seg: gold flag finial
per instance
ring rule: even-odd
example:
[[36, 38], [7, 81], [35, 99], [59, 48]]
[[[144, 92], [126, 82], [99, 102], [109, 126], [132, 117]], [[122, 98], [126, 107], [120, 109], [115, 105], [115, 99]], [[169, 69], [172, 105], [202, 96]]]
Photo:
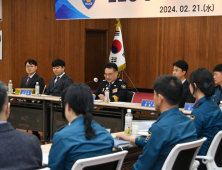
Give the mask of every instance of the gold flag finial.
[[116, 26], [116, 31], [119, 31], [119, 26], [122, 31], [122, 25], [121, 27], [120, 19], [118, 18], [116, 18], [117, 24], [115, 24]]

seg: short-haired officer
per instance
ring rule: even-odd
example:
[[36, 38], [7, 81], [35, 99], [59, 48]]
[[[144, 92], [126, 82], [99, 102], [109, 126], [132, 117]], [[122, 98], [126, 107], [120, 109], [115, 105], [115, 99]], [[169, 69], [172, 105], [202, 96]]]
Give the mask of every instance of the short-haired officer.
[[183, 89], [181, 81], [175, 76], [171, 75], [163, 75], [156, 79], [153, 85], [154, 91], [154, 102], [156, 111], [161, 113], [157, 120], [151, 127], [146, 138], [136, 138], [129, 136], [124, 133], [117, 133], [116, 137], [133, 142], [138, 146], [143, 147], [143, 154], [139, 156], [137, 162], [133, 165], [132, 170], [160, 170], [167, 156], [171, 150], [176, 144], [186, 142], [192, 141], [197, 139], [196, 129], [194, 124], [192, 120], [186, 116], [179, 110], [178, 105]]
[[96, 94], [96, 99], [99, 99], [104, 100], [105, 96], [104, 97], [104, 93], [107, 87], [108, 87], [110, 94], [109, 94], [111, 103], [112, 102], [122, 101], [126, 101], [127, 99], [127, 89], [128, 87], [126, 82], [118, 77], [118, 68], [116, 64], [114, 63], [109, 63], [105, 65], [104, 69], [105, 73], [104, 72], [105, 80], [101, 81], [99, 85], [99, 86], [94, 93], [95, 96]]

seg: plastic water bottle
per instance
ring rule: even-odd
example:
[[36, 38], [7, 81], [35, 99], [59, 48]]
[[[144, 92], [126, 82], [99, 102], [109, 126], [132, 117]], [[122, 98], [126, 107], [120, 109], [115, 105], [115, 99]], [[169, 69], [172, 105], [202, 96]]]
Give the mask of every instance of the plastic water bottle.
[[110, 102], [109, 95], [109, 91], [108, 87], [106, 87], [105, 94], [105, 102], [108, 103]]
[[132, 121], [133, 117], [131, 113], [131, 109], [127, 109], [127, 112], [125, 116], [125, 130], [124, 130], [127, 135], [131, 135], [132, 133]]
[[39, 82], [36, 82], [35, 89], [35, 96], [39, 96], [39, 91], [40, 85], [39, 87]]
[[222, 111], [222, 102], [221, 100], [219, 106]]
[[13, 87], [12, 80], [9, 80], [8, 87], [8, 92], [9, 94], [13, 94]]

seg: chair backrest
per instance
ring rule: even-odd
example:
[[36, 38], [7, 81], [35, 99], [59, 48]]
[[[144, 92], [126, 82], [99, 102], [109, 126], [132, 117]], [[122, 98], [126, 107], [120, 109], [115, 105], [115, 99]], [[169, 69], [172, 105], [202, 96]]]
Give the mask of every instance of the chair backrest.
[[124, 159], [126, 155], [129, 152], [124, 150], [124, 151], [117, 152], [105, 155], [98, 156], [89, 158], [81, 159], [77, 160], [73, 165], [71, 169], [72, 170], [96, 170], [100, 169], [113, 170], [120, 170]]
[[203, 143], [207, 138], [206, 139], [205, 137], [198, 140], [193, 141], [189, 142], [183, 143], [178, 144], [173, 147], [166, 159], [161, 170], [191, 170], [192, 168], [193, 163], [196, 156], [199, 151], [199, 150]]
[[[214, 164], [213, 167], [221, 167], [222, 169], [222, 131], [219, 131], [215, 136], [212, 141], [208, 149], [206, 156], [211, 157], [215, 160], [209, 163], [211, 164]], [[212, 168], [212, 165], [211, 166]]]
[[128, 102], [132, 103], [135, 93], [132, 91], [128, 91], [127, 94], [127, 102]]

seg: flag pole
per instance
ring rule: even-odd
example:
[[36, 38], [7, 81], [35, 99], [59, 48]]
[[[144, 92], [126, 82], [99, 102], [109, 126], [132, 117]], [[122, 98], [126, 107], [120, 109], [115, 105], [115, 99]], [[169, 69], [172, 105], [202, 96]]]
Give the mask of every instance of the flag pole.
[[[127, 74], [124, 69], [126, 68], [125, 54], [124, 51], [122, 36], [121, 29], [122, 31], [122, 25], [121, 27], [120, 19], [118, 18], [116, 18], [117, 23], [115, 24], [116, 28], [115, 37], [114, 35], [114, 40], [117, 45], [117, 47], [115, 44], [114, 49], [114, 53], [111, 49], [109, 60], [111, 62], [112, 62], [116, 63], [119, 71], [119, 76], [120, 78], [122, 73], [122, 80], [123, 78], [123, 72], [125, 73], [128, 79], [129, 79], [133, 86], [136, 90], [139, 95], [139, 92]], [[119, 49], [121, 51], [118, 51], [118, 47]], [[113, 49], [113, 46], [112, 47]]]

